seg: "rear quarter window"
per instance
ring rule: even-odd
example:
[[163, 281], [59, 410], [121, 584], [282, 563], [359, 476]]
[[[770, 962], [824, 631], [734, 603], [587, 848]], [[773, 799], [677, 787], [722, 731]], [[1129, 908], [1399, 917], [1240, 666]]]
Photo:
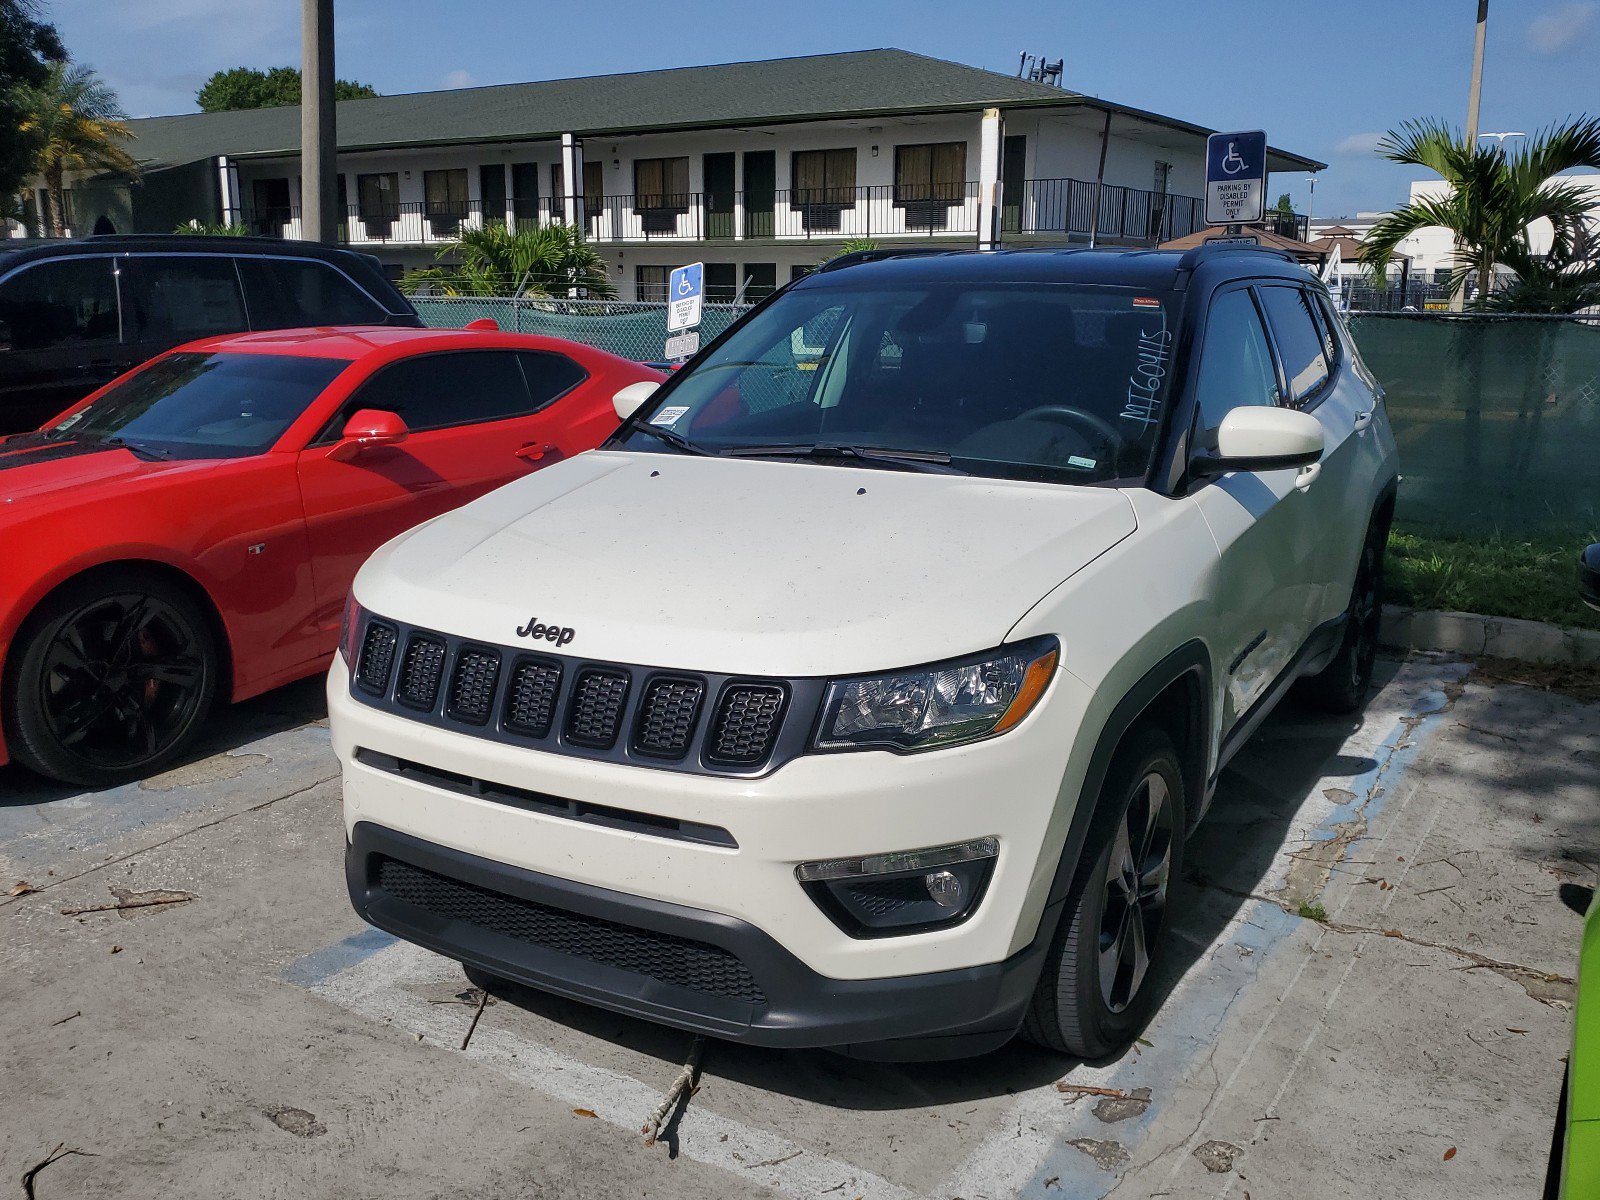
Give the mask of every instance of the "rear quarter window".
[[345, 275], [324, 262], [298, 259], [242, 258], [237, 261], [249, 309], [250, 327], [258, 330], [315, 326], [383, 323], [388, 313]]

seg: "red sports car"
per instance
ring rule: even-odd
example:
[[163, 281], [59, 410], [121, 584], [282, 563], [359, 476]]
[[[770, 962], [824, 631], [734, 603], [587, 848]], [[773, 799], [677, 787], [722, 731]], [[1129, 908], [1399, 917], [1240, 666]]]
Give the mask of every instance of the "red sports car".
[[659, 373], [596, 349], [555, 339], [478, 329], [458, 331], [376, 327], [277, 331], [226, 336], [186, 344], [115, 380], [40, 430], [0, 440], [0, 765], [13, 758], [42, 774], [83, 785], [110, 783], [147, 773], [183, 751], [218, 694], [238, 700], [325, 669], [337, 643], [349, 581], [370, 552], [394, 535], [564, 456], [595, 447], [616, 425], [613, 394], [631, 383], [660, 380]]

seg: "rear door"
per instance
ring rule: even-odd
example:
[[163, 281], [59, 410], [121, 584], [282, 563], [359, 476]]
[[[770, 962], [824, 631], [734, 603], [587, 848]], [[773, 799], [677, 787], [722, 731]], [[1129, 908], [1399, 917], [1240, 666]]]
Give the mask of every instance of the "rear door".
[[[383, 367], [357, 388], [300, 458], [298, 474], [306, 513], [317, 593], [325, 628], [335, 636], [343, 600], [358, 567], [374, 549], [397, 534], [543, 466], [596, 445], [616, 420], [581, 388], [587, 373], [573, 358], [555, 353], [487, 349], [443, 352], [406, 358]], [[370, 449], [345, 462], [328, 457], [347, 419], [361, 408], [398, 413], [410, 429], [407, 439], [396, 445]]]
[[121, 260], [124, 337], [131, 345], [136, 361], [145, 361], [176, 346], [199, 338], [244, 331], [249, 328], [238, 277], [231, 257], [210, 254], [179, 254], [171, 255], [129, 255]]
[[238, 257], [236, 267], [244, 288], [250, 329], [259, 330], [323, 326], [383, 324], [389, 316], [377, 299], [335, 267], [313, 259], [263, 257]]
[[[1297, 470], [1230, 472], [1200, 484], [1191, 495], [1215, 537], [1219, 554], [1217, 575], [1208, 591], [1215, 599], [1215, 660], [1226, 689], [1220, 728], [1225, 732], [1258, 701], [1293, 660], [1310, 632], [1311, 597], [1319, 563], [1315, 512], [1306, 494], [1297, 485]], [[1197, 413], [1194, 441], [1198, 449], [1214, 449], [1221, 420], [1235, 407], [1281, 404], [1284, 389], [1256, 296], [1247, 284], [1221, 288], [1211, 299], [1202, 336], [1196, 389]]]
[[35, 429], [134, 364], [129, 349], [122, 344], [114, 258], [84, 255], [26, 263], [0, 281], [0, 434]]

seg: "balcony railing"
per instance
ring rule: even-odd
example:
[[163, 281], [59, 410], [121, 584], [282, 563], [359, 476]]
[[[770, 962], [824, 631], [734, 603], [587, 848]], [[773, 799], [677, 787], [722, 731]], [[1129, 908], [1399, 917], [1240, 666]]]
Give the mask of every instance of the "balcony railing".
[[[586, 235], [597, 241], [639, 242], [796, 241], [867, 239], [973, 239], [979, 231], [979, 184], [970, 182], [909, 187], [892, 185], [662, 194], [627, 194], [571, 198], [582, 211]], [[1065, 178], [1028, 180], [1003, 199], [1001, 235], [1086, 239], [1090, 234], [1111, 243], [1152, 244], [1183, 236], [1202, 227], [1201, 199]], [[456, 240], [463, 230], [511, 222], [530, 229], [562, 221], [567, 198], [544, 197], [485, 207], [481, 202], [439, 203], [412, 202], [376, 207], [348, 206], [340, 216], [339, 239], [351, 245], [440, 245]], [[298, 238], [301, 233], [299, 208], [246, 209], [231, 215], [258, 235]], [[1273, 213], [1274, 225], [1291, 236], [1304, 236], [1304, 218]]]

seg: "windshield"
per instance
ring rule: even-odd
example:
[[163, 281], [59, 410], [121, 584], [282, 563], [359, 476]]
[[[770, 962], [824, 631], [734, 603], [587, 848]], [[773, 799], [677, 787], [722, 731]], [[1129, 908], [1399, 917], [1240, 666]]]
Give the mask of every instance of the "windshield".
[[[912, 467], [933, 459], [974, 475], [1068, 483], [1113, 483], [1144, 479], [1166, 401], [1178, 296], [1121, 287], [1066, 284], [925, 283], [868, 290], [839, 286], [800, 286], [753, 315], [713, 352], [676, 380], [640, 418], [670, 436], [663, 438], [632, 428], [620, 443], [631, 449], [680, 452], [691, 447], [711, 453], [820, 459]], [[911, 451], [901, 463], [889, 451]]]
[[250, 456], [267, 450], [350, 362], [340, 359], [221, 353], [178, 353], [159, 359], [109, 389], [88, 405], [45, 431], [51, 436], [115, 442], [165, 458], [226, 458]]

